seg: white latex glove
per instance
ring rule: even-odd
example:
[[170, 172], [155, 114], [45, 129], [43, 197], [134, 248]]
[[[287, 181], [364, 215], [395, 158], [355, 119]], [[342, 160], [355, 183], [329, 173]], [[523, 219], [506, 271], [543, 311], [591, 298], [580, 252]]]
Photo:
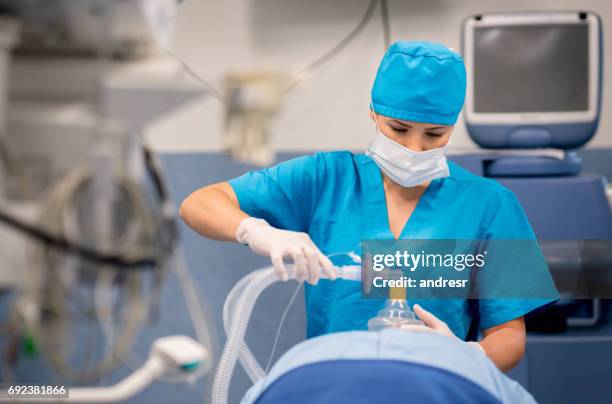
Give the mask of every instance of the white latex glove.
[[288, 280], [287, 270], [282, 258], [290, 258], [294, 263], [296, 270], [296, 278], [299, 282], [305, 280], [313, 285], [317, 283], [322, 270], [330, 279], [336, 279], [336, 271], [332, 263], [316, 246], [306, 233], [277, 229], [269, 225], [265, 220], [250, 217], [241, 221], [236, 232], [236, 238], [238, 242], [248, 245], [257, 254], [270, 257], [273, 265], [280, 279], [284, 281]]
[[[453, 338], [459, 341], [464, 342], [457, 337], [450, 329], [446, 323], [438, 318], [432, 313], [426, 310], [416, 303], [413, 307], [414, 312], [421, 321], [436, 333]], [[474, 347], [479, 349], [483, 353], [485, 353], [484, 348], [478, 343], [474, 341], [470, 341], [466, 343]]]

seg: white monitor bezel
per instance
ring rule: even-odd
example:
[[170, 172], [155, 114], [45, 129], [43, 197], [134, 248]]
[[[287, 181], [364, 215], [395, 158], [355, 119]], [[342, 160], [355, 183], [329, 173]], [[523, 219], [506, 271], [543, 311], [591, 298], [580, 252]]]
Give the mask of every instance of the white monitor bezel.
[[[483, 15], [480, 21], [470, 17], [464, 25], [464, 61], [466, 66], [468, 83], [466, 91], [465, 117], [468, 124], [493, 124], [497, 125], [510, 124], [554, 124], [591, 122], [595, 120], [598, 112], [599, 72], [600, 57], [599, 38], [599, 19], [591, 13], [587, 13], [586, 19], [580, 19], [577, 12], [518, 12], [516, 13]], [[588, 25], [589, 45], [589, 85], [588, 110], [584, 111], [534, 112], [492, 113], [474, 113], [473, 96], [473, 71], [473, 56], [474, 32], [476, 28], [509, 25], [530, 25], [582, 23], [586, 21]]]

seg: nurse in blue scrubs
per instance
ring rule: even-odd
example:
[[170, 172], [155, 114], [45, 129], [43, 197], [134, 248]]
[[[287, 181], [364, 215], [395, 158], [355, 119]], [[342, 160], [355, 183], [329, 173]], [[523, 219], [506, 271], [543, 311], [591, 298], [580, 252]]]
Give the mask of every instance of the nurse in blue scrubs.
[[[376, 315], [381, 305], [381, 300], [363, 299], [359, 283], [340, 279], [333, 281], [319, 278], [322, 272], [333, 279], [335, 275], [329, 255], [356, 250], [362, 239], [535, 239], [533, 231], [519, 203], [513, 193], [495, 181], [477, 176], [446, 160], [445, 151], [465, 98], [466, 76], [464, 63], [459, 55], [442, 45], [429, 42], [397, 42], [390, 47], [380, 64], [371, 94], [370, 114], [377, 131], [372, 143], [362, 155], [346, 151], [322, 152], [290, 160], [266, 169], [250, 172], [229, 181], [208, 186], [194, 192], [181, 205], [180, 214], [187, 224], [200, 234], [213, 239], [235, 241], [248, 245], [257, 254], [268, 256], [281, 278], [286, 278], [285, 261], [295, 263], [299, 279], [306, 281], [307, 336], [312, 337], [332, 332], [367, 329], [367, 321]], [[507, 370], [516, 365], [523, 355], [525, 343], [524, 315], [550, 302], [542, 299], [485, 299], [479, 301], [476, 309], [483, 338], [478, 344], [501, 370]], [[424, 300], [415, 307], [417, 315], [433, 328], [454, 338], [465, 339], [475, 310], [464, 299]]]

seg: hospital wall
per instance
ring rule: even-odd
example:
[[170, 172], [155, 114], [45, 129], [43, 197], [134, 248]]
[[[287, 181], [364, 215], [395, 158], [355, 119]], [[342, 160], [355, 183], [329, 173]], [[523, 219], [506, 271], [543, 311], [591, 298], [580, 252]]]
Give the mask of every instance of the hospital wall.
[[[190, 65], [193, 70], [217, 88], [221, 88], [224, 72], [262, 68], [275, 68], [294, 71], [304, 67], [324, 53], [355, 27], [367, 7], [369, 0], [185, 0], [180, 8], [173, 52]], [[273, 146], [280, 151], [301, 151], [339, 149], [362, 149], [371, 139], [374, 127], [368, 116], [369, 91], [379, 62], [384, 52], [380, 14], [378, 9], [367, 27], [349, 46], [288, 95], [271, 128]], [[603, 21], [605, 54], [612, 55], [612, 31], [607, 24], [612, 24], [612, 2], [605, 0], [450, 0], [389, 0], [392, 39], [426, 39], [440, 42], [458, 50], [460, 46], [460, 24], [465, 17], [477, 13], [532, 9], [577, 9], [593, 11], [601, 16]], [[158, 151], [186, 152], [220, 150], [224, 108], [213, 97], [204, 97], [181, 111], [149, 128], [148, 138]], [[612, 63], [604, 63], [604, 94], [600, 129], [588, 147], [612, 147], [612, 104], [607, 99], [612, 90]], [[474, 147], [461, 120], [455, 130], [451, 145], [455, 147]]]

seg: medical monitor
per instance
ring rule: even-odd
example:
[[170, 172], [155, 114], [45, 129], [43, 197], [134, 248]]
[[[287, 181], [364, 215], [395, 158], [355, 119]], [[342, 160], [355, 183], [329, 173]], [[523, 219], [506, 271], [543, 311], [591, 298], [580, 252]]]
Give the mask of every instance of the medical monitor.
[[468, 80], [465, 109], [465, 118], [469, 134], [481, 147], [496, 148], [535, 148], [550, 147], [564, 149], [576, 148], [587, 142], [595, 133], [599, 116], [601, 77], [601, 34], [600, 19], [593, 13], [572, 11], [558, 12], [537, 11], [487, 14], [473, 16], [466, 19], [463, 25], [463, 54], [466, 65]]

